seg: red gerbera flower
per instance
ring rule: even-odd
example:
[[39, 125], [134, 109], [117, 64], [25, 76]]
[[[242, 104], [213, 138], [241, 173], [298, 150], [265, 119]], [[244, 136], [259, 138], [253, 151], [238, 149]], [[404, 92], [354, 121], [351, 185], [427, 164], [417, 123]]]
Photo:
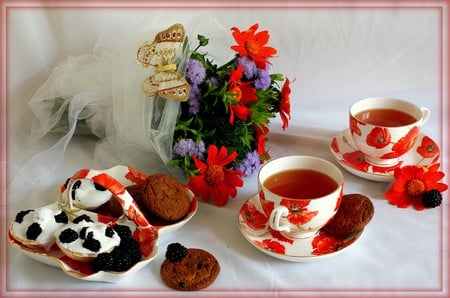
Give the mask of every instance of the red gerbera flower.
[[310, 201], [297, 200], [293, 200], [281, 199], [280, 205], [286, 206], [289, 210], [289, 214], [287, 218], [290, 223], [297, 225], [301, 225], [306, 223], [310, 221], [317, 215], [318, 211], [309, 211], [306, 206], [309, 205]]
[[390, 142], [391, 140], [391, 136], [388, 128], [376, 127], [367, 135], [366, 142], [368, 145], [379, 149], [379, 148], [383, 148], [387, 146]]
[[446, 175], [443, 172], [439, 171], [439, 164], [435, 164], [429, 167], [425, 167], [417, 165], [411, 165], [398, 168], [394, 170], [394, 176], [395, 180], [390, 189], [386, 192], [385, 196], [390, 204], [395, 205], [400, 208], [405, 208], [411, 205], [417, 210], [421, 210], [425, 209], [422, 201], [422, 197], [424, 193], [434, 189], [440, 192], [446, 191], [448, 187], [446, 184], [438, 182]]
[[281, 90], [280, 97], [280, 115], [283, 123], [282, 127], [284, 131], [288, 126], [289, 121], [291, 118], [290, 111], [291, 113], [290, 104], [290, 95], [291, 91], [290, 86], [290, 82], [288, 78], [286, 78], [286, 80]]
[[267, 30], [256, 33], [259, 25], [255, 24], [248, 29], [241, 32], [238, 28], [234, 27], [230, 29], [234, 32], [232, 34], [237, 44], [230, 47], [234, 50], [241, 56], [247, 56], [254, 60], [258, 68], [262, 69], [266, 69], [266, 58], [271, 58], [277, 53], [276, 49], [265, 45], [266, 45], [270, 37]]
[[199, 170], [199, 174], [189, 178], [189, 186], [194, 193], [199, 197], [201, 196], [206, 201], [213, 199], [214, 203], [219, 206], [224, 206], [227, 202], [229, 197], [235, 197], [237, 193], [236, 187], [240, 187], [243, 185], [243, 181], [240, 177], [244, 175], [241, 172], [226, 168], [224, 167], [234, 161], [238, 153], [234, 150], [229, 156], [226, 147], [222, 146], [219, 151], [215, 145], [210, 145], [208, 148], [208, 152], [207, 163], [201, 162], [194, 154], [193, 157], [195, 165]]
[[430, 137], [426, 136], [424, 136], [419, 147], [417, 147], [417, 151], [422, 157], [426, 158], [430, 158], [435, 157], [435, 156], [440, 154], [440, 151], [438, 146]]
[[235, 116], [241, 120], [246, 121], [250, 115], [251, 111], [247, 105], [252, 102], [258, 100], [256, 93], [256, 89], [253, 87], [251, 82], [241, 82], [243, 67], [239, 66], [238, 68], [233, 70], [230, 75], [229, 84], [230, 84], [227, 91], [233, 94], [237, 104], [229, 104], [230, 113], [229, 122], [233, 125]]

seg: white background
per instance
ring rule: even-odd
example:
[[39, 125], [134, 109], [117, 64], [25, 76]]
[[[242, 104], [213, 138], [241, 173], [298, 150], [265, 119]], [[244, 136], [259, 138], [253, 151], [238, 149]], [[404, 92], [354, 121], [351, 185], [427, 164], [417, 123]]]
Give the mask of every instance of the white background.
[[[226, 28], [237, 27], [243, 30], [256, 23], [271, 33], [269, 45], [278, 49], [277, 57], [273, 60], [273, 72], [279, 72], [293, 80], [291, 98], [292, 118], [288, 130], [281, 132], [281, 120], [276, 119], [271, 127], [273, 134], [269, 141], [272, 157], [290, 154], [314, 155], [333, 161], [327, 144], [333, 135], [347, 127], [347, 111], [352, 102], [362, 98], [384, 96], [399, 97], [430, 108], [433, 114], [422, 130], [442, 147], [444, 171], [448, 172], [448, 116], [446, 44], [448, 7], [441, 2], [414, 2], [401, 5], [388, 2], [315, 3], [290, 1], [282, 4], [266, 2], [193, 3], [183, 2], [89, 3], [63, 2], [59, 4], [20, 2], [2, 2], [3, 87], [2, 92], [2, 183], [7, 186], [18, 171], [34, 154], [53, 145], [59, 136], [52, 136], [32, 145], [28, 140], [34, 116], [27, 103], [39, 86], [43, 84], [54, 67], [66, 57], [92, 53], [97, 37], [106, 29], [131, 30], [143, 19], [159, 13], [167, 14], [168, 26], [175, 20], [186, 23], [195, 16], [205, 14], [212, 15]], [[345, 172], [346, 181], [345, 192], [361, 192], [371, 197], [376, 209], [376, 215], [358, 242], [346, 252], [334, 258], [310, 263], [291, 263], [272, 258], [254, 249], [241, 235], [237, 225], [237, 216], [242, 203], [256, 192], [256, 176], [247, 178], [237, 197], [222, 209], [201, 202], [199, 213], [182, 229], [160, 240], [160, 250], [164, 251], [168, 243], [178, 241], [190, 247], [201, 247], [215, 254], [223, 267], [214, 285], [193, 296], [212, 295], [310, 296], [389, 295], [440, 295], [448, 291], [448, 263], [447, 236], [448, 212], [447, 193], [442, 207], [422, 212], [391, 206], [382, 198], [389, 184], [369, 182]], [[5, 294], [56, 296], [85, 296], [101, 289], [100, 295], [149, 295], [170, 296], [178, 294], [165, 286], [159, 278], [159, 265], [163, 258], [163, 252], [147, 267], [118, 284], [90, 283], [77, 280], [54, 269], [30, 260], [11, 248], [5, 240], [5, 233], [12, 215], [21, 207], [52, 202], [60, 183], [80, 168], [96, 168], [93, 158], [96, 138], [76, 136], [70, 143], [63, 163], [55, 165], [56, 170], [35, 181], [31, 191], [24, 196], [2, 189], [2, 252], [2, 289]]]

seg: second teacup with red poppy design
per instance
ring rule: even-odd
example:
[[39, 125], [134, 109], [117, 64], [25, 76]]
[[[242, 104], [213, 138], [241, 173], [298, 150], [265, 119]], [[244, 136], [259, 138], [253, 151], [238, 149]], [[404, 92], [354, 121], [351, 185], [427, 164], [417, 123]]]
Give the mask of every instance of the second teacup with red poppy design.
[[258, 174], [259, 195], [262, 208], [268, 219], [268, 223], [271, 229], [280, 232], [286, 237], [293, 239], [307, 238], [313, 236], [334, 216], [338, 209], [342, 199], [344, 179], [341, 171], [333, 164], [320, 158], [309, 156], [284, 156], [267, 162], [260, 170]]
[[381, 167], [391, 167], [396, 165], [404, 154], [408, 153], [415, 143], [419, 136], [421, 127], [429, 118], [430, 114], [430, 110], [425, 107], [420, 107], [411, 102], [402, 99], [382, 97], [377, 97], [359, 100], [350, 107], [349, 114], [349, 122], [351, 135], [357, 150], [362, 152], [366, 161], [370, 164]]

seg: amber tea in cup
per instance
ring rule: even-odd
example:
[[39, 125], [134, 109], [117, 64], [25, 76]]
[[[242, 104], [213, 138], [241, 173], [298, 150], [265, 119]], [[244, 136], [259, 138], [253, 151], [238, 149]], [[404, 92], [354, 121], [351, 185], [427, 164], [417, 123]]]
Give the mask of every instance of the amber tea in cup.
[[279, 172], [268, 177], [263, 183], [267, 189], [274, 193], [287, 198], [296, 199], [312, 199], [324, 196], [334, 191], [338, 186], [337, 182], [327, 175], [318, 171], [307, 169], [294, 169]]
[[391, 127], [396, 127], [408, 125], [412, 124], [418, 121], [415, 117], [405, 112], [399, 110], [391, 109], [369, 109], [371, 110], [366, 110], [359, 112], [355, 114], [355, 118], [362, 122], [363, 122], [378, 126]]

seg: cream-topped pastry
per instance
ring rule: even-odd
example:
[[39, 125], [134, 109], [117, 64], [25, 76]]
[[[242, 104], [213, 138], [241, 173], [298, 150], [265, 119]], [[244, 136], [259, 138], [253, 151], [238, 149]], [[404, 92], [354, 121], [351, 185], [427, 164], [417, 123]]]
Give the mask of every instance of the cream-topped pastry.
[[61, 251], [71, 258], [80, 261], [89, 262], [96, 258], [99, 254], [112, 251], [115, 247], [119, 246], [121, 240], [117, 232], [108, 225], [103, 223], [82, 220], [76, 223], [70, 223], [58, 229], [55, 234], [56, 236], [56, 242]]
[[60, 227], [68, 223], [68, 218], [64, 211], [56, 210], [46, 207], [30, 210], [26, 210], [18, 212], [13, 223], [12, 224], [10, 229], [12, 237], [23, 245], [30, 248], [41, 248], [48, 251], [55, 242], [55, 231]]
[[[65, 198], [67, 194], [72, 201], [72, 205], [75, 207], [88, 210], [92, 210], [99, 207], [111, 199], [112, 193], [108, 190], [100, 185], [89, 180], [76, 180], [73, 184], [70, 190], [68, 189], [64, 190], [63, 198]], [[70, 191], [70, 193], [66, 192]]]

